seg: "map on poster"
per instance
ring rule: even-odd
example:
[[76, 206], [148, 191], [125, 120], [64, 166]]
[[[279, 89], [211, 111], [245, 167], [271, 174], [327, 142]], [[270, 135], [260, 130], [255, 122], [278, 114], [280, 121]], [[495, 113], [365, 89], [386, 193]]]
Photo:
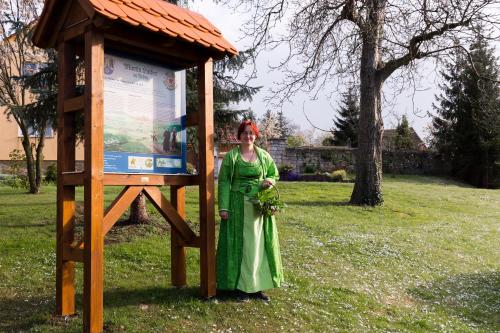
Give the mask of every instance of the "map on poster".
[[185, 93], [185, 71], [172, 71], [165, 67], [106, 52], [104, 62], [104, 171], [108, 173], [153, 173], [162, 174], [185, 173], [186, 167]]

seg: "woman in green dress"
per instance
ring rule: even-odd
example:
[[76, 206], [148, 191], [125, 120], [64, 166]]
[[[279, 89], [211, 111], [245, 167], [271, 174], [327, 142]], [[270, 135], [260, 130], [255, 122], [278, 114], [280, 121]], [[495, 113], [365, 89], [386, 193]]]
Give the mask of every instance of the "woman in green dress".
[[280, 286], [283, 280], [283, 270], [279, 248], [278, 235], [274, 216], [263, 216], [250, 200], [259, 190], [272, 186], [279, 177], [275, 163], [271, 157], [266, 151], [255, 146], [254, 143], [259, 134], [257, 127], [250, 121], [243, 121], [238, 129], [238, 138], [241, 144], [227, 153], [220, 168], [218, 182], [218, 193], [219, 213], [221, 221], [217, 253], [217, 289], [222, 290], [234, 290], [238, 292], [239, 296], [244, 298], [253, 297], [269, 302], [269, 297], [262, 291]]

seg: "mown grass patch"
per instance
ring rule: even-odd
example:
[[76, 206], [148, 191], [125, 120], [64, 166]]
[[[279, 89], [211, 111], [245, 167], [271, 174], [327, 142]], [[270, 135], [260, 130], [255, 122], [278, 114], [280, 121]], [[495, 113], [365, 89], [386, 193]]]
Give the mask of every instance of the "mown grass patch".
[[[386, 177], [384, 185], [385, 205], [374, 208], [347, 205], [353, 184], [339, 183], [280, 183], [280, 193], [289, 207], [278, 216], [281, 246], [287, 282], [283, 288], [270, 291], [271, 304], [255, 301], [243, 304], [228, 298], [206, 301], [198, 298], [199, 271], [199, 256], [196, 250], [188, 250], [188, 288], [177, 290], [169, 285], [170, 246], [168, 229], [163, 228], [161, 217], [149, 206], [154, 225], [113, 231], [116, 239], [105, 247], [105, 324], [107, 332], [314, 332], [494, 332], [500, 330], [500, 209], [500, 191], [475, 189], [449, 180], [431, 177], [403, 176], [394, 178]], [[55, 224], [55, 187], [44, 187], [42, 194], [35, 196], [5, 187], [0, 187], [0, 332], [81, 332], [81, 298], [82, 266], [77, 264], [77, 307], [80, 314], [72, 318], [52, 317], [54, 308]], [[197, 188], [191, 186], [187, 191], [188, 219], [197, 224]], [[106, 188], [106, 203], [110, 204], [121, 188]], [[83, 201], [83, 194], [79, 189], [76, 200]]]

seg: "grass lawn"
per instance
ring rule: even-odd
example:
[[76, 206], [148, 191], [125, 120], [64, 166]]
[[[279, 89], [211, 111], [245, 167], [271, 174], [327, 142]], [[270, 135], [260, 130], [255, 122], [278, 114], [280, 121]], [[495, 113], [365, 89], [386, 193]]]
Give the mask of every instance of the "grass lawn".
[[[170, 287], [169, 256], [169, 235], [160, 218], [151, 208], [155, 223], [150, 226], [114, 228], [107, 239], [105, 251], [105, 327], [110, 332], [449, 332], [500, 332], [500, 191], [476, 189], [444, 179], [418, 176], [392, 178], [388, 176], [384, 183], [385, 203], [382, 207], [366, 208], [347, 205], [353, 184], [325, 183], [280, 183], [280, 190], [289, 207], [278, 218], [282, 253], [286, 276], [286, 287], [270, 291], [271, 303], [267, 304], [254, 300], [244, 304], [230, 299], [205, 301], [198, 298], [199, 272], [199, 255], [196, 249], [188, 250], [188, 288], [178, 290]], [[81, 332], [82, 265], [77, 265], [77, 307], [80, 315], [70, 318], [52, 317], [55, 304], [55, 186], [44, 187], [42, 195], [24, 195], [23, 191], [0, 186], [0, 332]], [[187, 193], [188, 219], [197, 223], [197, 188], [189, 187]], [[120, 188], [106, 188], [106, 200], [109, 204], [119, 192]], [[76, 198], [84, 200], [81, 189]]]

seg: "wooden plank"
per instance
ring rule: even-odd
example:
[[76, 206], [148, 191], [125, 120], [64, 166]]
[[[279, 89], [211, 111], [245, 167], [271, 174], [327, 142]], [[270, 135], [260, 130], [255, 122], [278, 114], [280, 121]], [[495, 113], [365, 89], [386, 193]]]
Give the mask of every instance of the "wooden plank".
[[83, 111], [84, 107], [84, 96], [82, 95], [83, 96], [79, 96], [67, 99], [64, 102], [64, 112], [68, 112]]
[[85, 34], [85, 121], [84, 127], [85, 145], [85, 155], [84, 222], [84, 287], [83, 312], [84, 332], [102, 332], [103, 328], [103, 268], [104, 264], [103, 251], [104, 246], [103, 237], [104, 199], [103, 193], [104, 143], [104, 136], [103, 125], [104, 121], [103, 102], [103, 93], [104, 83], [103, 78], [104, 48], [104, 40], [102, 34], [91, 30]]
[[[171, 228], [171, 281], [173, 285], [179, 288], [183, 287], [187, 285], [186, 268], [186, 249], [183, 245], [182, 239], [178, 232], [173, 228]], [[185, 206], [185, 194], [186, 188], [183, 186], [170, 186], [170, 192], [171, 204], [177, 211], [180, 217], [184, 219], [186, 215]]]
[[[111, 174], [104, 174], [104, 186], [158, 186], [173, 185], [182, 186], [199, 185], [199, 179], [198, 175], [151, 175]], [[63, 183], [66, 185], [80, 186], [84, 184], [84, 173], [81, 171], [72, 171], [70, 172], [63, 172], [62, 177]]]
[[107, 233], [127, 209], [138, 195], [142, 192], [143, 188], [142, 186], [126, 186], [122, 191], [106, 210], [103, 222], [103, 235], [104, 237]]
[[72, 171], [68, 172], [62, 172], [61, 177], [63, 185], [80, 186], [84, 185], [84, 175], [83, 171]]
[[200, 183], [199, 189], [200, 211], [200, 267], [201, 289], [202, 296], [207, 297], [215, 296], [216, 291], [215, 260], [215, 219], [214, 196], [214, 136], [213, 113], [213, 63], [212, 59], [208, 59], [198, 64], [198, 92], [199, 114], [199, 122], [198, 131], [199, 135]]
[[90, 20], [86, 20], [82, 22], [81, 22], [62, 31], [59, 35], [58, 39], [58, 43], [69, 41], [75, 39], [79, 37], [83, 37], [86, 32], [90, 29], [91, 25], [91, 21]]
[[104, 185], [107, 186], [123, 185], [138, 186], [150, 186], [179, 185], [183, 186], [192, 185], [199, 185], [199, 179], [198, 175], [159, 175], [139, 174], [135, 175], [129, 174], [104, 174]]
[[74, 247], [69, 245], [65, 245], [63, 251], [63, 256], [65, 260], [70, 261], [80, 262], [84, 262], [84, 252], [83, 248], [79, 248], [78, 246]]
[[190, 242], [185, 244], [186, 247], [199, 248], [201, 247], [201, 238], [200, 236], [196, 236], [196, 237], [189, 241]]
[[[174, 65], [180, 68], [186, 68], [191, 67], [196, 64], [203, 55], [211, 51], [206, 48], [202, 47], [197, 44], [187, 42], [161, 34], [155, 33], [144, 28], [131, 27], [130, 25], [117, 22], [110, 27], [106, 27], [105, 36], [108, 45], [114, 49], [127, 49], [138, 54], [143, 53], [151, 59], [155, 58], [166, 64]], [[216, 51], [214, 53], [220, 54], [220, 52]]]
[[76, 91], [75, 56], [74, 47], [67, 43], [62, 43], [58, 45], [58, 86], [59, 86], [57, 111], [58, 115], [57, 160], [57, 170], [58, 174], [57, 189], [57, 213], [56, 268], [56, 315], [71, 315], [75, 313], [75, 288], [74, 284], [75, 278], [75, 265], [74, 261], [64, 259], [64, 247], [72, 243], [74, 238], [75, 202], [75, 188], [64, 184], [62, 173], [75, 169], [75, 137], [73, 132], [74, 124], [74, 117], [64, 114], [63, 105], [64, 100], [74, 95]]
[[196, 126], [199, 124], [199, 114], [197, 113], [191, 113], [186, 115], [186, 125], [187, 127]]
[[184, 242], [188, 243], [196, 237], [195, 233], [192, 231], [183, 218], [179, 215], [177, 211], [164, 196], [161, 192], [158, 187], [152, 186], [144, 186], [144, 192], [154, 205], [159, 211], [178, 232]]

